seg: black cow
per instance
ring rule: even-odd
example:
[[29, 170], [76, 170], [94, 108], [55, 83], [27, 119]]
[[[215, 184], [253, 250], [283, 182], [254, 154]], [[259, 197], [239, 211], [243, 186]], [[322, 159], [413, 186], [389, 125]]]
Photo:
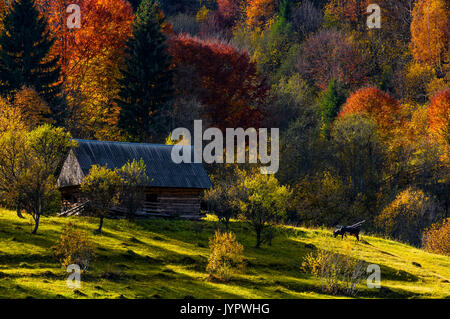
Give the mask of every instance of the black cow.
[[333, 235], [335, 238], [340, 235], [342, 236], [342, 240], [347, 233], [355, 236], [357, 241], [359, 241], [359, 234], [361, 229], [361, 225], [366, 221], [364, 220], [351, 226], [339, 226], [333, 233]]

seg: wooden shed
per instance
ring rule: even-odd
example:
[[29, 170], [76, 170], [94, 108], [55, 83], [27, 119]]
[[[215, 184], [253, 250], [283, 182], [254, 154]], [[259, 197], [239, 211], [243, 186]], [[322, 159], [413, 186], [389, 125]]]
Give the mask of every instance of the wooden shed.
[[[194, 163], [185, 163], [177, 164], [172, 161], [171, 154], [173, 146], [169, 145], [97, 141], [87, 140], [76, 140], [79, 146], [70, 150], [61, 170], [58, 180], [58, 186], [62, 194], [63, 202], [63, 211], [70, 215], [81, 212], [86, 202], [80, 191], [80, 185], [84, 176], [86, 176], [93, 165], [106, 166], [110, 169], [120, 168], [129, 161], [142, 159], [146, 165], [149, 184], [145, 186], [145, 201], [140, 215], [168, 217], [195, 218], [200, 218], [200, 210], [201, 196], [204, 190], [212, 187], [211, 182], [202, 164]], [[120, 206], [116, 210], [120, 213]]]

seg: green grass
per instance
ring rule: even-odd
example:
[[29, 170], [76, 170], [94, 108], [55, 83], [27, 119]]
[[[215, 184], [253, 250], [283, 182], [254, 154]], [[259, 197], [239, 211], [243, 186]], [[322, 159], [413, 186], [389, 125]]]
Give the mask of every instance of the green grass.
[[[247, 268], [245, 274], [237, 275], [229, 284], [209, 282], [205, 269], [209, 252], [208, 242], [218, 224], [211, 216], [202, 221], [200, 226], [194, 222], [177, 220], [150, 220], [131, 222], [124, 220], [105, 220], [103, 235], [93, 235], [99, 221], [94, 218], [61, 218], [55, 217], [43, 218], [37, 235], [30, 235], [32, 227], [31, 219], [19, 219], [12, 211], [0, 210], [0, 298], [187, 298], [344, 298], [344, 296], [328, 296], [320, 290], [320, 281], [314, 277], [301, 271], [300, 267], [303, 257], [317, 247], [342, 251], [346, 245], [352, 245], [358, 256], [368, 262], [379, 264], [382, 270], [382, 289], [372, 289], [362, 286], [359, 296], [363, 298], [450, 298], [450, 258], [429, 253], [398, 242], [362, 235], [364, 241], [357, 244], [350, 238], [343, 240], [331, 238], [330, 230], [284, 227], [284, 234], [274, 240], [273, 246], [254, 249], [254, 235], [247, 224], [236, 221], [230, 225], [238, 240], [244, 245]], [[96, 245], [97, 257], [90, 270], [82, 276], [82, 287], [77, 291], [68, 288], [66, 284], [67, 275], [53, 256], [51, 248], [61, 234], [63, 227], [70, 221], [74, 221], [81, 227], [91, 232]]]

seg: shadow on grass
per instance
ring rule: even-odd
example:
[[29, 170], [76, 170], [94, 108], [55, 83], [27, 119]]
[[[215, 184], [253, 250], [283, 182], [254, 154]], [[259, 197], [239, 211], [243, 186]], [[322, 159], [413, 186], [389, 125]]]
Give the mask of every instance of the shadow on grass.
[[385, 279], [393, 281], [417, 282], [419, 279], [419, 277], [403, 270], [394, 269], [394, 268], [384, 265], [380, 265], [381, 270], [382, 278]]

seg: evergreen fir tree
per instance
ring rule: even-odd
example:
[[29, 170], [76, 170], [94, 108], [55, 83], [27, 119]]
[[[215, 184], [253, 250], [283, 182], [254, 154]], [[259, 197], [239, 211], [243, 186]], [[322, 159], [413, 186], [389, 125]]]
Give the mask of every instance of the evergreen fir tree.
[[121, 71], [121, 77], [118, 81], [120, 87], [118, 104], [121, 108], [119, 119], [119, 127], [128, 133], [129, 140], [147, 142], [163, 141], [169, 132], [167, 105], [173, 91], [173, 76], [170, 66], [170, 57], [167, 51], [166, 36], [162, 33], [163, 16], [156, 3], [152, 0], [142, 0], [133, 25], [133, 36], [127, 41], [125, 66]]
[[12, 4], [7, 14], [4, 19], [4, 27], [0, 35], [0, 95], [5, 96], [12, 95], [24, 86], [34, 88], [38, 94], [52, 106], [55, 102], [60, 92], [60, 69], [58, 65], [58, 57], [49, 57], [50, 50], [55, 40], [50, 33], [46, 19], [41, 15], [35, 5], [35, 0], [15, 0]]
[[342, 106], [346, 100], [346, 95], [342, 88], [337, 81], [333, 79], [329, 83], [327, 90], [323, 92], [319, 99], [318, 106], [319, 113], [322, 123], [321, 130], [323, 135], [328, 138], [330, 131], [330, 125], [336, 118]]
[[131, 5], [132, 6], [134, 11], [136, 12], [137, 8], [138, 9], [141, 2], [141, 0], [128, 0]]

